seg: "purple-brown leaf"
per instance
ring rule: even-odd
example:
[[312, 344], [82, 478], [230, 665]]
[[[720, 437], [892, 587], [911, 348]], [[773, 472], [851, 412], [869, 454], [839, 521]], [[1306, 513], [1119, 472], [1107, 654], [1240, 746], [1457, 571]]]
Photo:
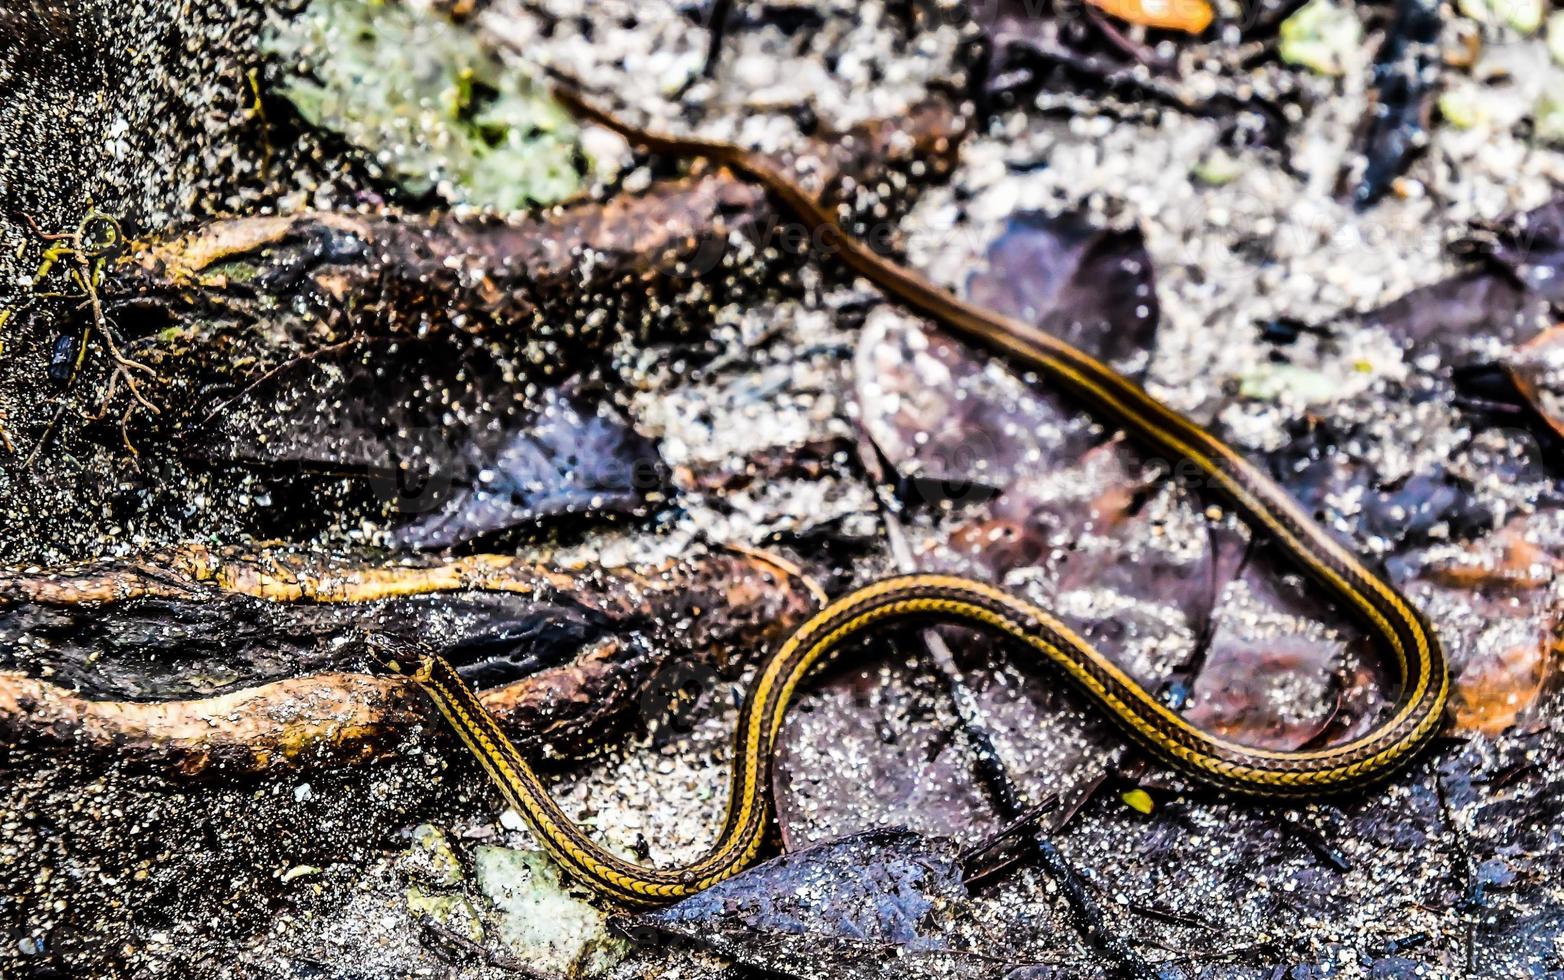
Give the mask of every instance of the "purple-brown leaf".
[[661, 911], [640, 916], [632, 928], [639, 932], [669, 934], [691, 940], [747, 965], [809, 980], [952, 978], [993, 977], [998, 965], [988, 944], [979, 947], [961, 930], [967, 898], [958, 844], [905, 831], [878, 831], [845, 837], [773, 859]]
[[1139, 228], [1120, 230], [1098, 228], [1073, 211], [1051, 216], [1034, 211], [1012, 215], [1003, 234], [988, 247], [986, 270], [972, 274], [965, 285], [969, 300], [1029, 323], [1101, 359], [1118, 362], [1148, 353], [1154, 345], [1159, 316], [1153, 267]]

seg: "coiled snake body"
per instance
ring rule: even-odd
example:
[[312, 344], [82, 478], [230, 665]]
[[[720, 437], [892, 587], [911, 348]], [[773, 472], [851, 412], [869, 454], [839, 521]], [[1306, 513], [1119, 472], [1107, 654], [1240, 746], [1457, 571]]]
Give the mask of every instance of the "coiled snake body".
[[1097, 359], [1024, 323], [972, 305], [870, 249], [842, 229], [835, 217], [765, 157], [733, 145], [647, 133], [613, 119], [567, 90], [559, 96], [579, 117], [609, 127], [648, 152], [709, 160], [765, 187], [835, 258], [916, 314], [929, 318], [963, 339], [1046, 375], [1091, 409], [1155, 451], [1188, 460], [1257, 529], [1368, 627], [1399, 671], [1400, 693], [1384, 720], [1348, 742], [1317, 750], [1269, 751], [1235, 744], [1191, 726], [1048, 612], [983, 582], [949, 575], [915, 574], [884, 579], [840, 597], [804, 623], [770, 656], [748, 693], [738, 726], [726, 818], [716, 841], [705, 855], [684, 868], [657, 869], [629, 862], [592, 841], [556, 804], [539, 778], [449, 664], [431, 652], [385, 649], [381, 658], [419, 684], [549, 851], [570, 873], [614, 900], [641, 905], [667, 902], [698, 892], [741, 871], [758, 854], [766, 834], [770, 757], [796, 687], [833, 651], [891, 622], [917, 619], [959, 623], [998, 634], [1056, 666], [1149, 753], [1202, 782], [1246, 796], [1302, 797], [1355, 788], [1384, 777], [1414, 757], [1436, 732], [1449, 693], [1448, 673], [1439, 643], [1421, 614], [1396, 590], [1300, 511], [1286, 493], [1233, 449]]

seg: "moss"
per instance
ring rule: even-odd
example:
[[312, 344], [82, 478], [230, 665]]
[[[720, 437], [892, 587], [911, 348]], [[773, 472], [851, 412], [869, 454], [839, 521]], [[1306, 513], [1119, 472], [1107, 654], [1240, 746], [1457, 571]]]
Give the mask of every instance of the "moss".
[[233, 283], [246, 283], [252, 281], [260, 270], [258, 265], [253, 262], [237, 259], [234, 259], [212, 264], [204, 272], [207, 279], [221, 277]]
[[406, 890], [405, 897], [409, 913], [416, 917], [425, 917], [439, 924], [455, 930], [476, 943], [481, 943], [485, 937], [483, 926], [470, 901], [463, 896], [456, 894], [429, 893], [416, 886], [411, 886]]
[[1564, 86], [1555, 80], [1543, 91], [1536, 104], [1532, 113], [1535, 139], [1547, 145], [1558, 146], [1564, 145]]
[[575, 194], [580, 186], [578, 131], [572, 119], [530, 75], [503, 62], [477, 35], [434, 12], [363, 0], [313, 0], [297, 18], [277, 26], [267, 35], [262, 48], [281, 62], [282, 80], [277, 89], [310, 125], [334, 131], [369, 154], [391, 181], [413, 196], [434, 192], [446, 200], [505, 211], [555, 203]]

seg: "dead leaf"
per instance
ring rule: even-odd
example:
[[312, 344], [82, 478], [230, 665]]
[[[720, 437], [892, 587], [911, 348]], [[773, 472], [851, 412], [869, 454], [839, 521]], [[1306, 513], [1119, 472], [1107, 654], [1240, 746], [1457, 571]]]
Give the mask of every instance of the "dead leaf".
[[541, 387], [511, 373], [481, 339], [458, 335], [385, 345], [378, 344], [295, 362], [235, 396], [208, 424], [187, 439], [187, 451], [253, 468], [279, 482], [301, 471], [313, 478], [352, 477], [367, 509], [390, 524], [389, 543], [413, 549], [445, 548], [551, 518], [633, 513], [666, 487], [665, 474], [655, 444], [635, 431], [602, 385], [576, 378]]
[[[1033, 599], [1053, 611], [1150, 690], [1162, 690], [1197, 723], [1258, 746], [1293, 747], [1360, 731], [1382, 704], [1382, 678], [1366, 639], [1336, 610], [1316, 603], [1284, 567], [1249, 557], [1245, 538], [1233, 525], [1208, 520], [1196, 495], [1170, 484], [1131, 447], [1118, 440], [1095, 442], [1095, 430], [1079, 428], [1080, 411], [1039, 384], [1025, 384], [991, 360], [983, 360], [932, 332], [899, 321], [872, 323], [857, 361], [864, 423], [894, 465], [939, 478], [945, 485], [997, 484], [997, 495], [956, 500], [969, 508], [921, 549], [921, 567], [1003, 582], [1022, 576]], [[875, 801], [877, 791], [889, 796], [888, 809], [945, 833], [966, 833], [970, 820], [934, 804], [921, 808], [893, 777], [906, 751], [945, 761], [936, 783], [963, 785], [972, 775], [937, 743], [938, 716], [886, 719], [880, 697], [848, 698], [838, 685], [810, 721], [790, 722], [786, 740], [800, 758], [779, 767], [779, 804], [813, 835], [855, 828], [848, 814], [856, 807], [889, 816]], [[1077, 787], [1099, 775], [1124, 742], [1050, 673], [1006, 660], [1016, 651], [949, 629], [981, 706], [986, 723], [1026, 766], [1017, 776], [1032, 793], [1055, 792], [1069, 802]], [[1410, 483], [1368, 503], [1388, 528], [1395, 506], [1415, 515], [1426, 496], [1429, 521], [1446, 520], [1457, 495]], [[889, 676], [904, 692], [928, 689], [897, 664], [853, 682]], [[845, 751], [854, 765], [841, 780], [820, 777]]]
[[[971, 841], [999, 829], [1003, 823], [981, 785], [965, 743], [951, 733], [928, 671], [902, 657], [885, 658], [876, 664], [837, 671], [801, 696], [785, 720], [773, 773], [776, 818], [785, 848], [790, 851], [838, 836], [892, 826]], [[911, 653], [915, 642], [907, 634], [885, 641]]]
[[1453, 731], [1496, 736], [1529, 719], [1556, 675], [1561, 652], [1559, 639], [1564, 633], [1564, 610], [1555, 598], [1553, 584], [1561, 566], [1560, 560], [1530, 540], [1532, 518], [1516, 518], [1498, 531], [1465, 547], [1458, 556], [1444, 555], [1420, 563], [1408, 586], [1439, 614], [1440, 637], [1451, 665], [1452, 691], [1449, 713]]
[[1529, 290], [1554, 304], [1564, 303], [1564, 198], [1555, 198], [1539, 208], [1503, 219], [1492, 228], [1493, 240], [1486, 252], [1509, 271]]
[[1179, 31], [1196, 35], [1203, 33], [1212, 21], [1214, 14], [1207, 0], [1087, 0], [1095, 7], [1115, 17], [1144, 26]]
[[1564, 327], [1553, 327], [1544, 331], [1522, 346], [1505, 361], [1504, 368], [1519, 394], [1553, 432], [1564, 438]]
[[863, 423], [871, 438], [897, 472], [940, 484], [946, 498], [961, 501], [986, 495], [1076, 457], [1098, 438], [1096, 427], [1070, 402], [1044, 389], [1027, 386], [997, 360], [977, 355], [942, 333], [889, 312], [873, 314], [862, 330], [855, 353], [854, 370]]
[[880, 830], [841, 838], [770, 860], [663, 910], [636, 917], [632, 929], [688, 939], [748, 966], [807, 980], [941, 980], [945, 978], [996, 978], [1026, 964], [1005, 958], [1018, 935], [974, 933], [959, 846], [951, 840], [903, 831]]
[[637, 432], [605, 397], [589, 398], [573, 387], [544, 391], [535, 410], [491, 449], [472, 446], [456, 464], [455, 491], [437, 508], [392, 531], [392, 543], [418, 549], [447, 547], [549, 517], [634, 512], [665, 487], [664, 468], [654, 443]]
[[1546, 316], [1546, 303], [1517, 284], [1511, 274], [1499, 269], [1479, 267], [1408, 293], [1357, 319], [1364, 326], [1382, 329], [1414, 351], [1438, 354], [1441, 365], [1455, 366], [1487, 357], [1486, 345], [1493, 341], [1514, 342], [1532, 337]]
[[1526, 642], [1513, 646], [1496, 648], [1486, 656], [1469, 659], [1456, 680], [1449, 708], [1453, 732], [1496, 737], [1512, 728], [1535, 703], [1561, 652], [1556, 637], [1543, 637], [1540, 642]]
[[1099, 228], [1074, 211], [1051, 215], [1038, 212], [1020, 212], [1010, 216], [1004, 232], [987, 247], [986, 268], [969, 276], [965, 289], [969, 300], [1033, 325], [1101, 359], [1116, 362], [1143, 360], [1153, 350], [1160, 315], [1153, 266], [1140, 229], [1119, 230]]
[[[1382, 477], [1382, 464], [1374, 455], [1375, 438], [1356, 423], [1341, 423], [1331, 418], [1310, 416], [1290, 423], [1290, 441], [1266, 459], [1271, 476], [1324, 527], [1354, 548], [1358, 545], [1340, 527], [1354, 527], [1360, 534], [1377, 536], [1391, 553], [1435, 541], [1469, 539], [1491, 530], [1495, 519], [1493, 509], [1474, 490], [1470, 480], [1450, 466], [1439, 465], [1386, 482]], [[1354, 501], [1351, 513], [1340, 510], [1340, 501]], [[1407, 436], [1411, 447], [1416, 436]]]

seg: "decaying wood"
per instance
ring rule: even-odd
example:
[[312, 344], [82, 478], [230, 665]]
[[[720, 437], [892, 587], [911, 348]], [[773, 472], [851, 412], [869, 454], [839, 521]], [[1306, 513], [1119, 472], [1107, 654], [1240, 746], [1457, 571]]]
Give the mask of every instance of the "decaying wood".
[[[431, 705], [404, 679], [363, 674], [362, 652], [349, 639], [353, 625], [417, 631], [441, 645], [473, 638], [427, 634], [428, 625], [399, 619], [398, 601], [437, 593], [446, 607], [478, 593], [499, 593], [523, 607], [565, 597], [602, 618], [600, 634], [571, 658], [480, 693], [485, 705], [523, 742], [565, 752], [584, 748], [630, 718], [648, 690], [662, 670], [682, 664], [717, 670], [751, 659], [813, 606], [814, 589], [785, 564], [758, 553], [709, 555], [649, 567], [587, 570], [485, 554], [443, 562], [380, 565], [280, 551], [249, 554], [193, 546], [131, 562], [103, 562], [65, 570], [0, 570], [0, 632], [25, 632], [41, 613], [68, 635], [151, 602], [220, 607], [237, 600], [289, 608], [297, 620], [318, 630], [303, 641], [315, 645], [320, 670], [254, 685], [237, 685], [208, 697], [155, 700], [88, 696], [58, 682], [70, 665], [49, 663], [51, 638], [39, 655], [18, 642], [19, 659], [0, 672], [0, 730], [10, 739], [68, 744], [105, 759], [155, 766], [186, 776], [277, 768], [351, 765], [376, 758], [411, 739], [444, 737]], [[87, 658], [97, 667], [113, 652], [97, 645]]]
[[[617, 336], [698, 331], [724, 301], [749, 295], [796, 262], [786, 227], [761, 190], [720, 169], [654, 181], [645, 190], [504, 220], [443, 212], [358, 214], [315, 211], [218, 219], [190, 230], [133, 241], [106, 271], [98, 291], [141, 360], [169, 379], [163, 425], [176, 427], [280, 366], [374, 340], [419, 339], [452, 331], [491, 336], [519, 346], [523, 361], [542, 375], [569, 373]], [[948, 103], [931, 100], [894, 121], [876, 121], [807, 141], [787, 162], [813, 190], [855, 206], [864, 187], [887, 191], [913, 173], [931, 177], [949, 170], [963, 131], [963, 119]]]
[[0, 568], [0, 601], [14, 603], [20, 601], [70, 606], [121, 601], [148, 597], [197, 599], [213, 590], [280, 602], [363, 603], [396, 597], [465, 589], [483, 589], [531, 594], [544, 587], [568, 588], [576, 581], [567, 573], [502, 555], [475, 555], [445, 561], [377, 566], [329, 555], [315, 555], [283, 549], [250, 553], [193, 543], [139, 560], [92, 562], [60, 570]]
[[397, 680], [350, 674], [316, 675], [196, 701], [158, 702], [91, 701], [62, 688], [15, 671], [0, 673], [0, 725], [13, 737], [76, 745], [92, 752], [113, 753], [130, 762], [156, 763], [184, 775], [198, 775], [213, 769], [259, 771], [280, 765], [341, 765], [369, 758], [394, 746], [415, 725], [430, 719], [417, 700], [417, 690]]

